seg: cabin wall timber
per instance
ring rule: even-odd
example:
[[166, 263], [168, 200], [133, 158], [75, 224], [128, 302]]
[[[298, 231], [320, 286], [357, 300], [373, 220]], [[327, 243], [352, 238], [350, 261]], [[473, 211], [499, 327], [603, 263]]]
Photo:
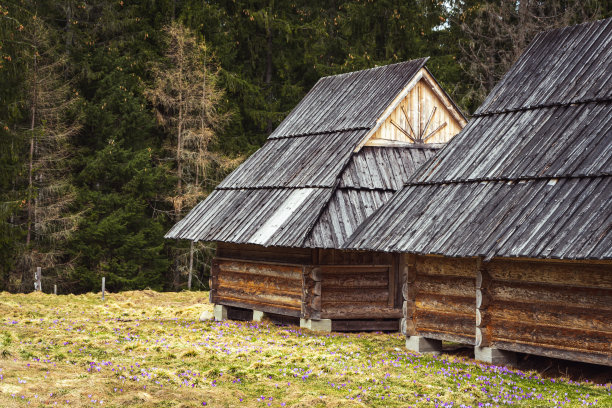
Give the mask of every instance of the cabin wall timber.
[[612, 365], [612, 262], [579, 262], [494, 259], [483, 264], [481, 271], [482, 302], [479, 306], [480, 340], [483, 346], [594, 363]]
[[311, 319], [331, 319], [333, 330], [398, 330], [402, 311], [401, 286], [397, 255], [385, 253], [293, 248], [267, 248], [255, 245], [241, 245], [218, 243], [217, 256], [213, 261], [210, 285], [212, 303], [233, 307], [256, 310], [274, 314]]
[[475, 289], [476, 259], [456, 259], [433, 256], [417, 256], [406, 254], [401, 254], [401, 266], [404, 276], [404, 285], [402, 291], [404, 299], [403, 311], [402, 332], [408, 336], [421, 336], [434, 339], [452, 341], [469, 344], [474, 344], [476, 310], [475, 306], [476, 296]]
[[321, 301], [322, 305], [321, 318], [336, 319], [375, 319], [394, 318], [399, 319], [401, 315], [401, 306], [399, 278], [397, 263], [397, 256], [387, 253], [346, 251], [315, 249], [316, 265], [320, 268], [322, 277]]
[[400, 266], [405, 282], [402, 292], [404, 298], [402, 332], [407, 336], [420, 336], [433, 339], [453, 341], [482, 347], [554, 357], [597, 364], [612, 365], [612, 261], [564, 261], [498, 258], [485, 262], [480, 258], [454, 258], [438, 256], [420, 256], [401, 254]]

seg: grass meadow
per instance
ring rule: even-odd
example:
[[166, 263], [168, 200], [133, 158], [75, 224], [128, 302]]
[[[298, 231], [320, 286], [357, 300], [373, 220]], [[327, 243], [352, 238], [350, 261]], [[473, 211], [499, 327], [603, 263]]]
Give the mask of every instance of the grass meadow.
[[537, 372], [485, 365], [457, 355], [422, 356], [406, 351], [402, 335], [375, 333], [317, 333], [291, 326], [278, 326], [265, 322], [198, 322], [200, 312], [212, 309], [206, 292], [158, 293], [150, 291], [107, 294], [104, 303], [98, 294], [56, 296], [43, 294], [0, 294], [0, 407], [46, 406], [97, 407], [470, 407], [580, 407], [585, 406], [612, 407], [612, 385], [573, 381], [563, 376], [544, 378]]

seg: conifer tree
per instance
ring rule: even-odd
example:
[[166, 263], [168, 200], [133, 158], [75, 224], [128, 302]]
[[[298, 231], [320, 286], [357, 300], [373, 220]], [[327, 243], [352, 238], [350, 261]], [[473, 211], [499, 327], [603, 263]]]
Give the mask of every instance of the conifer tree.
[[66, 245], [78, 225], [79, 213], [72, 208], [76, 195], [71, 179], [69, 161], [71, 154], [71, 138], [80, 131], [79, 97], [66, 67], [66, 57], [62, 52], [58, 37], [35, 12], [24, 17], [24, 23], [16, 40], [21, 44], [19, 56], [24, 70], [23, 90], [21, 104], [23, 115], [21, 125], [15, 129], [27, 146], [27, 158], [24, 163], [23, 180], [22, 218], [26, 236], [16, 265], [21, 277], [21, 290], [29, 289], [31, 281], [26, 277], [37, 266], [63, 274], [71, 267], [71, 262], [66, 257]]
[[[226, 162], [221, 155], [212, 152], [210, 146], [214, 139], [217, 131], [227, 122], [228, 115], [216, 110], [224, 94], [218, 86], [218, 76], [216, 70], [210, 67], [210, 60], [204, 41], [199, 42], [191, 31], [179, 23], [173, 22], [164, 29], [166, 36], [165, 61], [154, 66], [152, 70], [154, 81], [153, 87], [145, 92], [155, 107], [158, 121], [172, 136], [172, 157], [176, 173], [176, 186], [174, 192], [168, 199], [172, 204], [174, 221], [180, 220], [187, 210], [191, 208], [206, 195], [207, 171], [214, 162], [222, 164]], [[188, 268], [188, 288], [191, 288], [194, 250], [193, 242], [190, 246]], [[181, 261], [175, 265], [174, 286], [178, 288], [181, 269]]]

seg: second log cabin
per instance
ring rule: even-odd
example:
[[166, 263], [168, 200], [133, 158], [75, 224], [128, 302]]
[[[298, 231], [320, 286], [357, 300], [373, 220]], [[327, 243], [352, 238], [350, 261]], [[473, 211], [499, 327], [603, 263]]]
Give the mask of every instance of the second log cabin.
[[403, 331], [407, 338], [407, 348], [419, 351], [439, 351], [443, 340], [475, 345], [475, 358], [497, 364], [513, 361], [516, 352], [612, 366], [612, 18], [540, 33], [477, 110], [468, 126], [438, 155], [418, 170], [408, 184], [362, 225], [347, 242], [346, 248], [401, 253], [402, 274], [405, 278]]
[[427, 58], [322, 78], [268, 138], [267, 142], [224, 180], [212, 193], [167, 233], [166, 238], [216, 242], [218, 249], [211, 268], [210, 295], [218, 319], [236, 316], [260, 318], [264, 314], [281, 319], [299, 319], [302, 326], [324, 330], [398, 330], [402, 301], [398, 255], [374, 251], [343, 251], [339, 249], [364, 220], [389, 199], [415, 171], [466, 125], [466, 119], [425, 66]]

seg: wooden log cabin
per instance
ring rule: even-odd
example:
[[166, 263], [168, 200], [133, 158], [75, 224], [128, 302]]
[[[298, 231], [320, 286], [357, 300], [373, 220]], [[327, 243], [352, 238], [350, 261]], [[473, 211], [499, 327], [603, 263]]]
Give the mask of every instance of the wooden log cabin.
[[259, 319], [264, 313], [275, 319], [294, 319], [307, 328], [325, 330], [398, 330], [402, 303], [398, 264], [399, 257], [389, 253], [344, 251], [340, 250], [343, 243], [364, 220], [392, 196], [415, 171], [466, 125], [466, 119], [427, 69], [425, 58], [396, 64], [322, 78], [269, 137], [266, 143], [223, 181], [212, 193], [167, 233], [166, 238], [216, 242], [217, 250], [211, 269], [211, 299], [218, 319], [237, 317]]
[[487, 97], [468, 125], [433, 159], [420, 168], [408, 184], [370, 218], [345, 244], [345, 248], [401, 253], [401, 275], [404, 281], [403, 331], [407, 336], [407, 347], [420, 351], [439, 351], [441, 339], [475, 345], [475, 358], [494, 363], [509, 362], [517, 352], [612, 366], [612, 18], [600, 21], [541, 33]]

